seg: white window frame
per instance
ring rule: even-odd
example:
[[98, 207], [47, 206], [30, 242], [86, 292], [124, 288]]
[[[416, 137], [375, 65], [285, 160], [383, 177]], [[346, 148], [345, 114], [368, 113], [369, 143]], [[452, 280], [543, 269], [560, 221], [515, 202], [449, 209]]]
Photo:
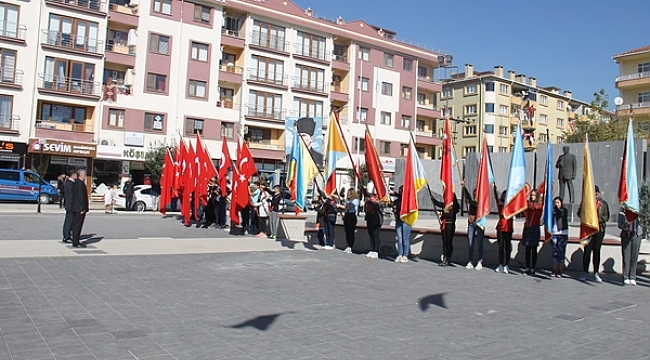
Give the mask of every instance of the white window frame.
[[464, 114], [467, 115], [473, 115], [477, 114], [477, 106], [476, 104], [472, 104], [470, 105], [465, 105], [464, 110]]
[[207, 62], [209, 57], [209, 45], [207, 44], [196, 42], [192, 42], [191, 58], [198, 61]]
[[509, 115], [509, 107], [506, 105], [499, 105], [499, 114], [504, 115]]
[[557, 118], [556, 123], [556, 127], [561, 128], [565, 127], [564, 126], [564, 119], [562, 118]]
[[362, 77], [358, 77], [357, 85], [357, 89], [361, 89], [363, 91], [368, 91], [369, 83], [369, 78]]
[[544, 95], [540, 95], [540, 104], [546, 106], [547, 106], [548, 102], [548, 96]]
[[465, 86], [465, 94], [468, 95], [473, 95], [477, 94], [477, 85], [475, 84], [469, 84]]
[[188, 95], [191, 97], [202, 98], [206, 98], [207, 96], [207, 83], [206, 81], [196, 80], [190, 79], [188, 82]]
[[500, 91], [499, 89], [500, 94], [505, 94], [505, 95], [509, 94], [509, 86], [506, 84], [500, 84]]
[[358, 58], [364, 61], [369, 61], [369, 57], [370, 49], [362, 47], [360, 47], [359, 51]]
[[380, 114], [380, 124], [385, 125], [392, 125], [392, 113], [383, 111]]
[[560, 110], [564, 110], [564, 101], [560, 100], [558, 100], [557, 103], [557, 109]]
[[382, 82], [381, 85], [381, 94], [384, 95], [389, 96], [393, 96], [393, 84], [388, 82]]

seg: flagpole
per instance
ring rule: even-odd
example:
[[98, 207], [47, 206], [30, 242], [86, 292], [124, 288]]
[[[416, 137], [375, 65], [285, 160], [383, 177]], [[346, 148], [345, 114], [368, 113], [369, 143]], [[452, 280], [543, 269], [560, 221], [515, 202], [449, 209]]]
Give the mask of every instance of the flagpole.
[[[440, 217], [436, 204], [432, 201], [434, 209], [434, 211], [437, 217], [440, 226], [442, 226], [441, 218]], [[426, 173], [424, 174], [426, 182], [426, 183], [430, 198], [433, 198], [433, 194], [431, 189], [429, 183]], [[411, 131], [409, 131], [410, 138], [413, 143], [413, 148], [415, 148], [415, 140]], [[418, 156], [416, 150], [416, 153], [412, 155], [414, 156]]]
[[[356, 184], [355, 185], [357, 190], [362, 182], [361, 176], [356, 167], [346, 139], [343, 135], [342, 128], [341, 130], [339, 116], [338, 112], [334, 109], [332, 109], [333, 114], [334, 113], [336, 125], [338, 129], [342, 139], [348, 155], [350, 159], [355, 175]], [[367, 195], [367, 191], [362, 184], [361, 187]]]

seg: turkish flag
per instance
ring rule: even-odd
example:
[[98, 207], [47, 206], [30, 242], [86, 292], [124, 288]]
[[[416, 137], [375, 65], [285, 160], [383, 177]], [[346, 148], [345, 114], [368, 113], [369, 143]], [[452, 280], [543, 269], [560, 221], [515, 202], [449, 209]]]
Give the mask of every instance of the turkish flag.
[[195, 185], [194, 160], [196, 157], [193, 149], [191, 143], [190, 143], [187, 149], [184, 164], [185, 162], [185, 167], [183, 175], [184, 179], [183, 196], [182, 204], [182, 209], [181, 209], [185, 225], [189, 227], [191, 212], [191, 208], [190, 199], [191, 195], [194, 191]]
[[221, 160], [219, 165], [218, 178], [219, 183], [221, 190], [221, 195], [225, 197], [227, 194], [227, 176], [228, 170], [232, 165], [232, 161], [229, 152], [225, 136], [222, 139], [222, 155]]
[[172, 188], [174, 177], [174, 164], [171, 158], [171, 154], [169, 150], [166, 151], [165, 160], [160, 181], [161, 189], [159, 209], [162, 215], [166, 215], [166, 208], [167, 204], [171, 201], [172, 193]]

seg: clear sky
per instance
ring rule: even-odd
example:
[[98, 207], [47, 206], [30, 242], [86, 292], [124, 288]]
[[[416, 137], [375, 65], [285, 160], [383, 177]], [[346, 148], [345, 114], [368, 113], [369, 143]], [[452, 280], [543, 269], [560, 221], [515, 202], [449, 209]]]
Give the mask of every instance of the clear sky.
[[390, 0], [294, 0], [301, 8], [311, 7], [315, 14], [333, 19], [341, 16], [346, 20], [362, 19], [373, 25], [395, 31], [399, 37], [425, 44], [453, 55], [453, 64], [462, 70], [465, 63], [472, 63], [476, 71], [492, 70], [495, 65], [502, 65], [505, 69], [537, 78], [539, 86], [556, 86], [564, 90], [571, 90], [575, 98], [587, 101], [593, 100], [593, 93], [604, 88], [609, 96], [611, 108], [618, 93], [615, 87], [615, 78], [619, 75], [617, 64], [611, 58], [616, 54], [650, 44], [650, 0], [543, 0], [539, 1], [523, 0]]

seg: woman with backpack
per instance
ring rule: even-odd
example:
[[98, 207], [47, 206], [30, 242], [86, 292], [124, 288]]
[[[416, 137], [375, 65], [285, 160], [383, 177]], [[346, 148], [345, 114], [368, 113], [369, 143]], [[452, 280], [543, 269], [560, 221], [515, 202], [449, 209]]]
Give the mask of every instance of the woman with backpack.
[[371, 242], [372, 249], [366, 254], [366, 258], [374, 259], [378, 259], [378, 254], [380, 246], [380, 232], [383, 221], [380, 205], [375, 194], [374, 194], [365, 201], [365, 218], [367, 229]]

